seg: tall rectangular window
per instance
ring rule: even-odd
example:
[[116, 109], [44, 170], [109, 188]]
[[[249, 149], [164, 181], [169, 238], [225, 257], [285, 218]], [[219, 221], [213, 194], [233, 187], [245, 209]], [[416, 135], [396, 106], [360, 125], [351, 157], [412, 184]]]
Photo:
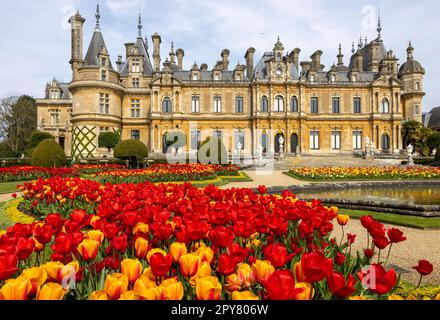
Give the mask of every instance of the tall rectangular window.
[[140, 100], [138, 99], [135, 99], [131, 100], [131, 117], [134, 118], [139, 118], [140, 116]]
[[362, 131], [356, 130], [354, 131], [353, 132], [353, 149], [357, 150], [361, 150], [362, 148]]
[[238, 131], [235, 131], [235, 136], [234, 143], [235, 149], [238, 149], [238, 145], [240, 142], [241, 146], [241, 150], [244, 150], [245, 148], [245, 136], [244, 132], [240, 131], [236, 130]]
[[318, 100], [319, 102], [318, 97], [311, 97], [311, 112], [312, 114], [316, 114], [319, 113]]
[[354, 97], [353, 102], [353, 113], [358, 114], [362, 113], [361, 112], [361, 98], [359, 97]]
[[261, 138], [261, 145], [263, 148], [263, 153], [266, 154], [268, 149], [268, 137], [267, 133], [262, 133]]
[[318, 150], [319, 148], [319, 131], [315, 130], [311, 130], [310, 133], [310, 149], [313, 150]]
[[217, 113], [221, 113], [222, 111], [222, 101], [221, 96], [214, 96], [214, 112]]
[[200, 148], [201, 142], [201, 135], [200, 130], [191, 130], [191, 150], [197, 150]]
[[106, 81], [107, 79], [107, 74], [105, 70], [102, 70], [101, 73], [101, 79], [102, 81]]
[[101, 58], [101, 66], [104, 67], [106, 66], [106, 60], [107, 62], [106, 58]]
[[244, 106], [243, 97], [241, 96], [237, 96], [236, 99], [236, 113], [243, 113], [244, 111]]
[[191, 108], [191, 112], [194, 113], [199, 113], [200, 111], [200, 97], [196, 95], [193, 95], [192, 97]]
[[341, 149], [341, 132], [336, 130], [331, 132], [331, 147], [333, 150], [337, 150]]
[[132, 60], [132, 72], [135, 73], [140, 73], [140, 60], [137, 58], [136, 58]]
[[132, 86], [135, 88], [139, 88], [140, 86], [140, 82], [139, 78], [133, 78], [132, 81]]
[[51, 125], [58, 125], [60, 121], [60, 117], [59, 119], [60, 114], [60, 110], [54, 109], [55, 110], [50, 110], [51, 118]]
[[131, 139], [134, 140], [140, 140], [140, 131], [138, 130], [132, 130], [131, 133]]
[[337, 114], [341, 113], [340, 112], [340, 98], [338, 97], [333, 97], [332, 100], [332, 113]]
[[108, 114], [109, 112], [109, 94], [105, 94], [101, 93], [100, 95], [99, 102], [100, 109], [100, 113], [104, 113]]

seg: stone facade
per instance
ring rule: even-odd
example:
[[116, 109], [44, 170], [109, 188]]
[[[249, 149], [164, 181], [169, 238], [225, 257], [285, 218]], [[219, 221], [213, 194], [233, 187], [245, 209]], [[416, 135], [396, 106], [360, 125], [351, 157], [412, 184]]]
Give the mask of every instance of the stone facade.
[[[45, 98], [37, 101], [38, 109], [39, 129], [53, 133], [63, 145], [68, 155], [76, 157], [98, 157], [97, 142], [99, 133], [103, 131], [119, 131], [123, 139], [139, 139], [146, 144], [151, 154], [163, 155], [167, 148], [163, 138], [169, 133], [184, 132], [186, 139], [185, 152], [195, 152], [200, 142], [209, 136], [221, 137], [228, 151], [233, 153], [241, 143], [243, 155], [253, 156], [260, 144], [266, 154], [308, 155], [351, 154], [365, 150], [366, 141], [373, 141], [376, 152], [387, 153], [398, 153], [402, 150], [401, 123], [408, 119], [422, 120], [423, 78], [425, 71], [413, 57], [414, 50], [410, 44], [407, 51], [407, 60], [399, 69], [395, 53], [386, 50], [380, 34], [371, 43], [360, 41], [357, 48], [353, 47], [349, 65], [345, 66], [341, 46], [337, 55], [338, 63], [326, 71], [321, 63], [322, 51], [315, 51], [309, 61], [299, 61], [300, 48], [287, 53], [279, 38], [271, 52], [266, 53], [254, 64], [255, 49], [249, 48], [245, 55], [246, 65], [229, 66], [229, 49], [221, 50], [221, 58], [210, 71], [206, 64], [194, 64], [190, 70], [183, 70], [184, 50], [172, 48], [162, 64], [161, 37], [156, 32], [152, 37], [153, 48], [151, 61], [147, 41], [141, 37], [142, 26], [139, 19], [139, 35], [135, 42], [126, 44], [126, 58], [119, 56], [114, 68], [106, 47], [99, 23], [100, 14], [98, 9], [96, 26], [87, 54], [83, 58], [83, 26], [85, 19], [78, 13], [70, 19], [72, 30], [72, 81], [66, 85], [53, 81], [47, 86]], [[281, 136], [284, 141], [280, 149]]]

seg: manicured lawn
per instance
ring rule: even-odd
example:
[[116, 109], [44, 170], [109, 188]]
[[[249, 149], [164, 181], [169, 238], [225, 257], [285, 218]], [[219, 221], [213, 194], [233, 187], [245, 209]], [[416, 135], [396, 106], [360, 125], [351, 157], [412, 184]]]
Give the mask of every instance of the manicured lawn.
[[387, 223], [395, 225], [424, 229], [429, 229], [440, 228], [440, 217], [428, 218], [422, 217], [401, 215], [389, 213], [382, 213], [366, 211], [355, 210], [343, 209], [338, 210], [342, 213], [347, 214], [351, 217], [356, 219], [366, 215], [371, 215], [377, 220], [383, 223]]
[[3, 182], [5, 183], [0, 183], [0, 194], [4, 194], [11, 193], [18, 191], [17, 186], [18, 185], [24, 183], [22, 182]]
[[5, 210], [9, 202], [2, 202], [4, 203], [0, 203], [0, 230], [5, 230], [9, 227], [14, 225], [15, 223], [7, 217]]

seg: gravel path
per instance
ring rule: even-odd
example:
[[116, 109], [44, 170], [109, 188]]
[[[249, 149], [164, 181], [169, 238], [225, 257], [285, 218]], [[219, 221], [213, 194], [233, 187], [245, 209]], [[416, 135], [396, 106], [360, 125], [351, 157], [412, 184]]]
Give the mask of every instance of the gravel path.
[[[0, 203], [3, 202], [9, 201], [9, 200], [13, 199], [12, 194], [14, 193], [9, 193], [11, 194], [0, 194]], [[15, 193], [18, 194], [19, 194], [19, 192]]]
[[[388, 265], [397, 266], [402, 269], [395, 270], [401, 272], [401, 278], [416, 285], [419, 280], [419, 275], [412, 267], [418, 264], [419, 260], [424, 259], [430, 261], [434, 267], [434, 271], [430, 276], [424, 277], [422, 284], [440, 285], [440, 230], [423, 230], [404, 227], [398, 227], [385, 224], [386, 228], [393, 227], [402, 230], [407, 238], [407, 240], [398, 244], [393, 245]], [[359, 220], [351, 219], [346, 227], [344, 227], [345, 233], [357, 234], [356, 241], [352, 247], [356, 250], [361, 250], [366, 247], [367, 238], [366, 233]], [[340, 225], [335, 225], [334, 235], [338, 241], [341, 239], [342, 233]], [[388, 251], [388, 248], [381, 253], [381, 259], [385, 259]]]

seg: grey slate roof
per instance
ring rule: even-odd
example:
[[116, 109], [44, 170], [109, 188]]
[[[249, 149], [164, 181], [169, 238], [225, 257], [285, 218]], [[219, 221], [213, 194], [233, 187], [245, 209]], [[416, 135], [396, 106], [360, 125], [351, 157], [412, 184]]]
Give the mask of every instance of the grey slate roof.
[[59, 83], [59, 87], [60, 87], [62, 93], [61, 95], [61, 99], [65, 100], [69, 100], [71, 99], [71, 95], [68, 89], [69, 84], [67, 83]]
[[[106, 47], [102, 34], [100, 30], [95, 30], [94, 34], [93, 35], [86, 55], [84, 61], [84, 65], [89, 66], [99, 66], [98, 55], [101, 51], [103, 47]], [[111, 66], [111, 61], [109, 61], [110, 65], [110, 68], [113, 69], [112, 64]]]
[[399, 75], [402, 75], [410, 73], [415, 73], [419, 72], [421, 73], [425, 73], [425, 70], [419, 62], [411, 58], [412, 59], [408, 59], [408, 61], [403, 64], [402, 65], [399, 70]]
[[[371, 55], [370, 54], [370, 49], [371, 43], [369, 43], [369, 44], [363, 47], [360, 51], [363, 55], [363, 65], [364, 63], [363, 69], [368, 71], [368, 67], [372, 59]], [[381, 61], [386, 57], [386, 49], [383, 42], [381, 41], [379, 46], [378, 55], [378, 60]], [[350, 63], [349, 68], [352, 68], [353, 60], [352, 58]], [[376, 39], [372, 42], [377, 41]]]
[[440, 107], [437, 107], [433, 109], [426, 115], [425, 114], [427, 124], [427, 128], [428, 127], [432, 129], [440, 129]]
[[[268, 77], [268, 72], [266, 66], [266, 62], [267, 62], [274, 57], [274, 53], [272, 52], [266, 52], [255, 67], [254, 75], [256, 79], [267, 79]], [[299, 79], [299, 72], [297, 68], [294, 64], [291, 64], [291, 71], [290, 69], [291, 77], [292, 79], [297, 80]]]
[[[134, 46], [138, 48], [140, 54], [143, 55], [143, 73], [146, 77], [153, 74], [153, 68], [151, 62], [146, 45], [143, 39], [141, 38], [137, 38], [137, 40]], [[121, 76], [125, 76], [129, 75], [129, 66], [128, 61], [126, 61], [120, 65], [120, 69], [117, 71], [120, 72]]]
[[[174, 71], [173, 74], [175, 78], [181, 81], [190, 81], [191, 79], [191, 71]], [[212, 79], [212, 71], [199, 71], [200, 75], [200, 80], [203, 81], [211, 81]], [[221, 81], [233, 81], [233, 71], [222, 71]], [[245, 76], [244, 81], [248, 80]]]

